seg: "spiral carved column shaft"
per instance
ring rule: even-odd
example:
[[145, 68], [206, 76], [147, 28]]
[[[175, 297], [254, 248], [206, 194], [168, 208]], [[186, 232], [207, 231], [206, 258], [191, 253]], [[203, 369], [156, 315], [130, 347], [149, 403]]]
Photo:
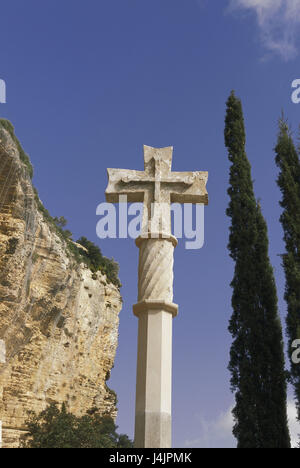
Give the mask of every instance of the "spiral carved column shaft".
[[139, 258], [139, 270], [138, 293], [138, 301], [140, 302], [146, 300], [159, 300], [166, 301], [171, 303], [173, 300], [173, 275], [174, 253], [174, 245], [171, 239], [140, 239], [138, 243], [140, 249]]

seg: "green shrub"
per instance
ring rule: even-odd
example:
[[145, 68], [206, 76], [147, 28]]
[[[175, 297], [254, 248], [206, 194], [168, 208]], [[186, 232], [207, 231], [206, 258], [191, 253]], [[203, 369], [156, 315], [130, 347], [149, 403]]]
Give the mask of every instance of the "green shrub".
[[10, 238], [8, 242], [7, 248], [6, 250], [6, 254], [11, 255], [13, 255], [15, 253], [18, 243], [18, 239], [16, 238]]
[[90, 268], [93, 273], [100, 271], [106, 275], [108, 280], [119, 288], [122, 286], [118, 277], [119, 271], [119, 265], [113, 259], [109, 259], [103, 255], [99, 247], [85, 237], [81, 237], [77, 242], [79, 244], [83, 246], [87, 251], [82, 250], [81, 253], [85, 260], [85, 262]]
[[[109, 259], [103, 256], [99, 247], [85, 237], [81, 237], [77, 242], [88, 250], [86, 251], [76, 246], [72, 238], [72, 232], [63, 228], [67, 225], [67, 221], [64, 217], [56, 218], [58, 217], [53, 218], [40, 200], [36, 189], [34, 189], [38, 208], [48, 223], [55, 231], [58, 236], [64, 241], [69, 252], [78, 263], [85, 263], [93, 273], [100, 271], [107, 276], [107, 280], [119, 288], [121, 288], [121, 284], [118, 276], [119, 272], [119, 266], [113, 259]], [[96, 274], [93, 279], [97, 279]]]
[[31, 413], [26, 425], [27, 434], [23, 438], [21, 444], [22, 448], [124, 448], [132, 448], [133, 444], [126, 434], [117, 434], [117, 427], [111, 417], [107, 415], [100, 417], [96, 409], [91, 409], [83, 417], [77, 417], [67, 411], [65, 403], [60, 410], [56, 404], [51, 404], [47, 409], [43, 411], [38, 415]]

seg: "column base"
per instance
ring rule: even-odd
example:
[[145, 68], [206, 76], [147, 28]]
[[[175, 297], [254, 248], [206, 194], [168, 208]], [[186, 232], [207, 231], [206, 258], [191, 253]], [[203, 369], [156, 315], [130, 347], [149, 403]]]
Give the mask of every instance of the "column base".
[[137, 413], [135, 423], [135, 435], [134, 448], [171, 448], [171, 414], [167, 413], [160, 413], [145, 412], [141, 413]]

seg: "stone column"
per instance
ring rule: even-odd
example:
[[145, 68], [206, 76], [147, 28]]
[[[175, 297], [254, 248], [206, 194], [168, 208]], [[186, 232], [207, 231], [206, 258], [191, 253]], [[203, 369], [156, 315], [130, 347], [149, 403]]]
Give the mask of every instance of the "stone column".
[[139, 318], [136, 399], [135, 442], [135, 448], [171, 448], [171, 405], [172, 383], [172, 319], [178, 314], [178, 306], [173, 303], [173, 261], [174, 249], [177, 244], [176, 238], [171, 235], [160, 234], [155, 238], [142, 236], [137, 239], [136, 244], [139, 248], [139, 271], [138, 302], [133, 308], [134, 314]]
[[139, 259], [139, 284], [138, 303], [132, 308], [139, 321], [138, 352], [136, 398], [136, 413], [135, 446], [140, 447], [171, 448], [171, 387], [172, 365], [172, 318], [177, 315], [178, 307], [173, 302], [173, 256], [177, 241], [171, 234], [171, 203], [209, 203], [206, 188], [208, 172], [172, 172], [173, 147], [159, 148], [144, 146], [144, 171], [121, 169], [108, 169], [109, 182], [106, 191], [106, 202], [117, 203], [121, 201], [120, 196], [126, 196], [129, 203], [142, 202], [144, 206], [142, 229], [142, 235], [136, 242], [140, 250]]

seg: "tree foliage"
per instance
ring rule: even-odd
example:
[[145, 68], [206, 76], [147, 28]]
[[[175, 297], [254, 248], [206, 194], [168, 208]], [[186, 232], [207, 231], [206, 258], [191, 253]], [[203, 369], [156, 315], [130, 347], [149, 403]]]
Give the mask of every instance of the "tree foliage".
[[286, 248], [286, 252], [282, 255], [282, 261], [286, 279], [285, 294], [285, 299], [288, 305], [287, 324], [288, 346], [288, 352], [291, 364], [291, 381], [294, 386], [298, 413], [298, 418], [300, 421], [300, 365], [293, 362], [292, 357], [293, 350], [292, 345], [294, 340], [300, 339], [300, 166], [299, 155], [296, 149], [291, 133], [287, 124], [283, 116], [279, 122], [279, 131], [277, 144], [275, 149], [276, 155], [276, 163], [280, 170], [279, 176], [277, 182], [282, 194], [282, 199], [280, 204], [283, 209], [280, 219], [284, 232], [284, 240]]
[[121, 434], [117, 434], [117, 427], [110, 416], [100, 416], [94, 408], [81, 417], [77, 417], [67, 411], [65, 403], [60, 410], [57, 405], [51, 404], [43, 411], [39, 415], [31, 414], [26, 426], [27, 433], [22, 442], [22, 448], [130, 448], [134, 445], [127, 435]]
[[246, 136], [241, 101], [232, 93], [227, 102], [227, 110], [225, 128], [225, 141], [230, 162], [230, 186], [228, 191], [230, 202], [227, 214], [231, 219], [230, 235], [228, 249], [235, 264], [234, 277], [231, 285], [233, 289], [232, 302], [233, 311], [229, 327], [233, 340], [230, 355], [231, 386], [236, 398], [236, 404], [233, 412], [235, 424], [233, 433], [237, 439], [239, 448], [290, 448], [290, 442], [286, 411], [287, 390], [286, 375], [284, 367], [284, 359], [282, 330], [277, 307], [277, 296], [273, 270], [269, 260], [267, 227], [261, 211], [260, 205], [255, 198], [251, 176], [251, 167], [246, 154], [245, 147]]
[[58, 227], [63, 228], [61, 229], [65, 228], [68, 223], [66, 219], [62, 216], [58, 217], [54, 217], [53, 219], [55, 223]]

